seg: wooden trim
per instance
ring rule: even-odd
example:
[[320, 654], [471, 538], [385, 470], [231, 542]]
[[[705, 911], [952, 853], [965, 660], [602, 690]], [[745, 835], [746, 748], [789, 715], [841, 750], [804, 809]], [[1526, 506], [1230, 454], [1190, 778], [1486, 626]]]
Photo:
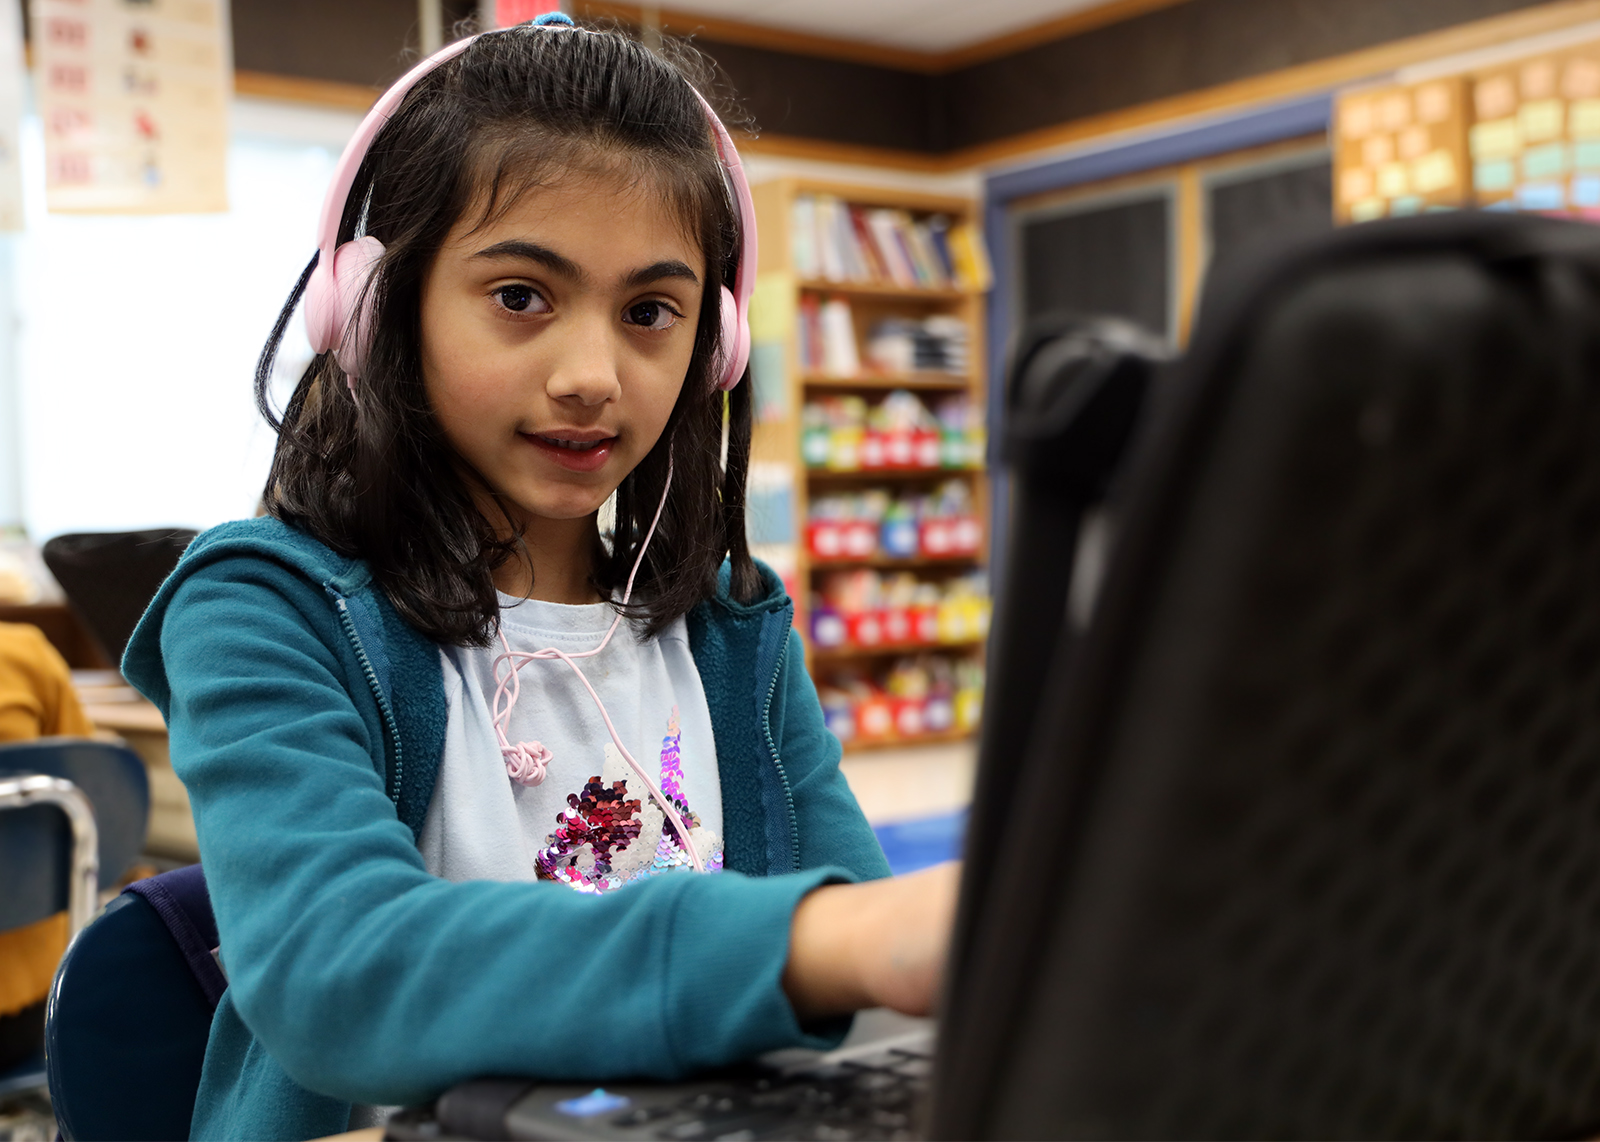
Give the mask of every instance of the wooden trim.
[[1204, 197], [1199, 164], [1188, 164], [1180, 169], [1177, 181], [1176, 207], [1177, 255], [1175, 259], [1177, 312], [1176, 330], [1178, 345], [1187, 345], [1203, 273], [1206, 254], [1204, 236]]
[[[669, 9], [658, 10], [661, 33], [684, 36], [702, 35], [708, 40], [864, 64], [929, 75], [942, 74], [1017, 52], [1042, 43], [1075, 35], [1188, 0], [1106, 0], [1086, 9], [947, 52], [927, 52], [814, 34]], [[577, 0], [575, 13], [586, 19], [611, 19], [635, 27], [643, 27], [644, 15], [640, 5], [593, 0]], [[982, 19], [980, 8], [971, 10], [975, 21]]]
[[[937, 74], [939, 55], [860, 41], [811, 34], [775, 27], [662, 8], [659, 12], [660, 33], [683, 37], [700, 36], [713, 41], [870, 65], [923, 74]], [[576, 0], [573, 14], [579, 18], [595, 20], [612, 19], [635, 28], [644, 26], [641, 5], [598, 0]]]
[[240, 95], [343, 108], [363, 112], [369, 110], [380, 94], [380, 89], [356, 84], [237, 69], [234, 74], [234, 92]]
[[813, 139], [765, 132], [759, 135], [741, 135], [736, 139], [740, 151], [825, 162], [898, 169], [930, 174], [945, 173], [962, 168], [964, 164], [954, 162], [951, 157], [935, 154]]
[[946, 194], [934, 194], [891, 187], [865, 187], [853, 182], [811, 177], [794, 177], [793, 182], [797, 193], [829, 194], [855, 204], [905, 209], [921, 213], [940, 213], [964, 218], [973, 215], [978, 206], [972, 197]]

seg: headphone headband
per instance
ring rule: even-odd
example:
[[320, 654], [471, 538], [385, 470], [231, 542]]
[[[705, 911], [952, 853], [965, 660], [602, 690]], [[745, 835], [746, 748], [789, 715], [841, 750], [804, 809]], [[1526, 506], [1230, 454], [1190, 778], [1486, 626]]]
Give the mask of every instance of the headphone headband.
[[[341, 245], [338, 241], [340, 225], [355, 178], [374, 139], [398, 109], [407, 94], [430, 72], [462, 53], [480, 37], [476, 35], [453, 42], [415, 65], [377, 100], [343, 150], [323, 204], [318, 229], [318, 261], [305, 290], [304, 315], [308, 337], [314, 352], [333, 351], [354, 393], [355, 381], [364, 370], [371, 335], [366, 284], [384, 249], [377, 239], [367, 235]], [[724, 285], [721, 296], [722, 351], [716, 386], [727, 391], [737, 384], [749, 360], [750, 344], [748, 317], [757, 253], [757, 235], [753, 200], [739, 155], [727, 130], [703, 96], [690, 85], [707, 118], [717, 153], [731, 188], [740, 227], [740, 250], [731, 291]], [[533, 21], [532, 26], [582, 32], [566, 16], [552, 12]], [[479, 35], [497, 35], [531, 26], [516, 26]]]

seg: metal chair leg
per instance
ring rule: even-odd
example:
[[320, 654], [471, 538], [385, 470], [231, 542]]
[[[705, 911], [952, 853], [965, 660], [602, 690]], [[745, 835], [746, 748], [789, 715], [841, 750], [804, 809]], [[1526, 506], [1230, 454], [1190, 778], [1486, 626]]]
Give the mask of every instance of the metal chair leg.
[[90, 801], [73, 783], [62, 778], [40, 775], [0, 777], [0, 810], [40, 804], [56, 805], [67, 816], [73, 837], [72, 870], [69, 886], [69, 927], [72, 938], [93, 919], [97, 911], [99, 859], [98, 831]]

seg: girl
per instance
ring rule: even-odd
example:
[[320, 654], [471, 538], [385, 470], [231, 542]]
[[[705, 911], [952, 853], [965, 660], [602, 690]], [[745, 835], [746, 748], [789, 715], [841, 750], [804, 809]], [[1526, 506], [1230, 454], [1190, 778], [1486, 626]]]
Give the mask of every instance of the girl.
[[567, 1079], [678, 1075], [782, 1046], [834, 1043], [849, 1011], [878, 1003], [923, 1013], [936, 990], [955, 885], [951, 869], [894, 881], [839, 771], [777, 577], [748, 557], [742, 528], [751, 403], [738, 358], [756, 238], [736, 154], [681, 69], [620, 35], [576, 29], [561, 17], [451, 46], [396, 85], [353, 140], [329, 198], [321, 249], [280, 316], [256, 377], [263, 412], [276, 346], [303, 291], [317, 356], [284, 407], [263, 519], [224, 525], [199, 538], [151, 606], [127, 651], [124, 671], [167, 715], [174, 765], [190, 793], [230, 985], [215, 1016], [192, 1127], [194, 1137], [300, 1138], [334, 1133], [475, 1075], [515, 1073]]

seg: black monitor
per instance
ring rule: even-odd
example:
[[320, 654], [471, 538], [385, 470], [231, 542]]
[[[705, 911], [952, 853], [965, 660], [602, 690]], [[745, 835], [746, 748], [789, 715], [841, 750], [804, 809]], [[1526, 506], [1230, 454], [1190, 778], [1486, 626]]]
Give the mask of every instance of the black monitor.
[[[1590, 1136], [1600, 1125], [1600, 231], [1545, 219], [1463, 215], [1372, 224], [1323, 239], [1217, 287], [1120, 502], [1121, 533], [1092, 623], [1081, 641], [1063, 637], [1037, 680], [1036, 714], [1023, 726], [987, 723], [952, 982], [941, 1029], [931, 1130], [938, 1138]], [[1007, 598], [992, 653], [1001, 678], [1012, 646], [1062, 624], [1057, 602], [1042, 611]]]

